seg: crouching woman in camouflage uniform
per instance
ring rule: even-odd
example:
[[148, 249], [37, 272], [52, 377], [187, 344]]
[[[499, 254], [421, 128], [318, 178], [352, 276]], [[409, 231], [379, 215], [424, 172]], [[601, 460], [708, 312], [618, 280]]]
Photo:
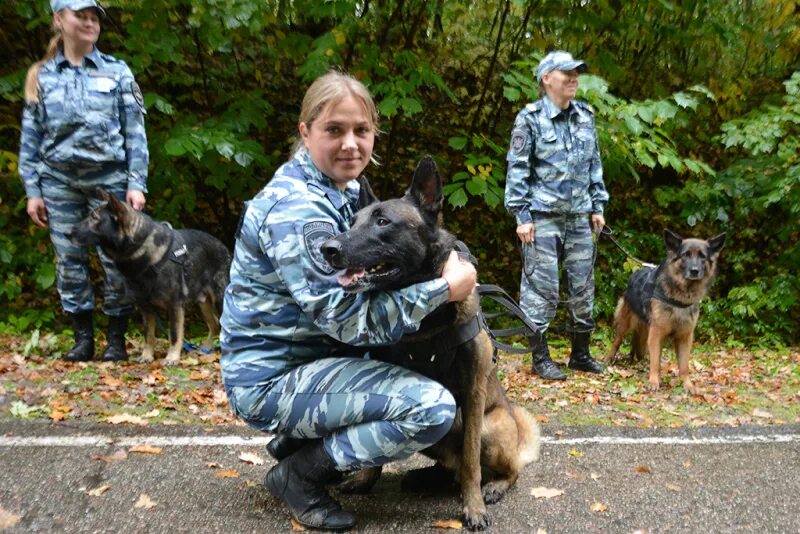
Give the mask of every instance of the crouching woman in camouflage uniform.
[[358, 203], [360, 186], [357, 179], [370, 161], [379, 122], [375, 105], [365, 86], [346, 74], [331, 72], [313, 82], [303, 100], [299, 123], [300, 141], [291, 160], [278, 169], [266, 187], [247, 204], [237, 233], [230, 283], [226, 291], [221, 322], [222, 374], [232, 411], [256, 429], [280, 434], [267, 449], [280, 462], [267, 473], [264, 486], [285, 504], [296, 521], [308, 527], [339, 530], [353, 527], [356, 516], [345, 510], [326, 492], [324, 485], [338, 477], [338, 473], [378, 465], [407, 457], [437, 442], [448, 432], [456, 411], [453, 397], [441, 384], [398, 366], [362, 358], [364, 350], [355, 347], [396, 343], [403, 334], [417, 330], [424, 317], [445, 302], [465, 299], [476, 285], [476, 270], [452, 254], [440, 278], [391, 292], [347, 293], [337, 283], [337, 275], [322, 257], [318, 247], [329, 238], [348, 229]]
[[[48, 228], [57, 258], [57, 285], [63, 308], [72, 320], [76, 344], [64, 358], [73, 361], [90, 361], [94, 354], [93, 321], [94, 297], [89, 274], [88, 248], [72, 243], [68, 237], [70, 230], [101, 202], [94, 194], [99, 185], [140, 210], [145, 204], [148, 152], [143, 119], [143, 99], [130, 70], [124, 62], [99, 51], [95, 46], [100, 30], [100, 18], [105, 13], [94, 0], [51, 0], [54, 34], [44, 58], [29, 69], [25, 84], [25, 106], [23, 111], [19, 168], [27, 198], [27, 213], [37, 226]], [[112, 361], [127, 359], [124, 336], [133, 305], [126, 295], [124, 281], [111, 260], [97, 249], [105, 274], [103, 310], [110, 320], [103, 360]]]

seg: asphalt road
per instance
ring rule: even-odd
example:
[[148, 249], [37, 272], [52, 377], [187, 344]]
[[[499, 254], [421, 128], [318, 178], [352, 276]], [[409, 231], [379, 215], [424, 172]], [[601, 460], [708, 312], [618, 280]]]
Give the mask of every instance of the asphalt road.
[[[489, 508], [493, 522], [490, 532], [501, 533], [621, 533], [645, 532], [660, 533], [800, 533], [800, 425], [775, 427], [647, 431], [600, 428], [562, 429], [545, 426], [541, 460], [528, 467], [504, 501]], [[291, 532], [289, 516], [259, 484], [271, 463], [263, 449], [264, 437], [241, 426], [215, 428], [102, 426], [13, 422], [0, 424], [0, 528], [14, 522], [4, 532], [222, 533]], [[384, 475], [370, 496], [342, 496], [340, 501], [358, 514], [357, 533], [449, 532], [433, 527], [436, 521], [458, 518], [460, 510], [458, 495], [413, 495], [400, 492], [400, 478], [404, 470], [429, 463], [419, 456], [395, 465]], [[162, 446], [159, 455], [129, 452], [139, 442]], [[246, 451], [263, 457], [265, 465], [253, 465], [238, 459]], [[561, 490], [563, 494], [549, 498], [535, 498], [532, 488]], [[109, 462], [96, 458], [126, 451], [127, 459]], [[144, 493], [156, 505], [150, 508], [134, 506]], [[225, 478], [215, 475], [234, 468], [240, 476]], [[95, 497], [88, 492], [109, 485], [105, 492]]]

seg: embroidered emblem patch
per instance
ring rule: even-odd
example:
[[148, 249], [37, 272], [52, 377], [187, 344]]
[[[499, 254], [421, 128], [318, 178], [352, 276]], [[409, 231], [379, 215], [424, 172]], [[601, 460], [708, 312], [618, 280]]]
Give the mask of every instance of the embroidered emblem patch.
[[322, 254], [320, 248], [323, 243], [335, 236], [332, 223], [319, 221], [305, 224], [303, 228], [304, 242], [310, 258], [317, 269], [326, 275], [332, 274], [335, 270], [327, 263]]
[[512, 132], [511, 145], [511, 149], [514, 153], [518, 153], [522, 151], [526, 145], [526, 141], [527, 137], [522, 130], [516, 130]]
[[144, 110], [144, 104], [143, 95], [139, 86], [135, 81], [131, 81], [131, 92], [135, 100], [141, 109]]

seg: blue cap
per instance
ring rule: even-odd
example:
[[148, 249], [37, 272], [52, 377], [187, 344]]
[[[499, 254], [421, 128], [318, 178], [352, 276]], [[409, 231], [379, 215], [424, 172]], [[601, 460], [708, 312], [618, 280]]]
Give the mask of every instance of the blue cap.
[[581, 60], [576, 60], [570, 53], [563, 51], [553, 51], [546, 55], [539, 64], [536, 69], [537, 80], [541, 82], [543, 75], [554, 70], [568, 71], [573, 70], [577, 70], [580, 72], [586, 72], [588, 69], [587, 65]]
[[76, 12], [88, 8], [95, 8], [102, 17], [106, 16], [105, 10], [94, 0], [51, 0], [50, 3], [53, 14], [66, 8]]

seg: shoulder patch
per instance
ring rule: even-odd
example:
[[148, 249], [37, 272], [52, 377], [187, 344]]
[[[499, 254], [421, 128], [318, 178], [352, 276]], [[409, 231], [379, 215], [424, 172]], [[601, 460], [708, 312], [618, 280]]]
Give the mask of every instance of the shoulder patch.
[[528, 134], [524, 129], [520, 128], [515, 128], [512, 132], [511, 138], [510, 149], [513, 153], [517, 154], [521, 152], [527, 144], [528, 138]]
[[139, 106], [142, 111], [144, 111], [144, 104], [143, 95], [137, 83], [133, 80], [131, 80], [130, 85], [130, 90], [136, 102]]
[[540, 104], [537, 100], [537, 102], [530, 103], [526, 105], [526, 109], [530, 111], [535, 112], [540, 110]]
[[304, 241], [308, 254], [316, 268], [326, 275], [332, 274], [334, 270], [327, 262], [324, 258], [320, 249], [322, 244], [335, 236], [332, 223], [322, 221], [308, 222], [303, 227], [303, 231]]

